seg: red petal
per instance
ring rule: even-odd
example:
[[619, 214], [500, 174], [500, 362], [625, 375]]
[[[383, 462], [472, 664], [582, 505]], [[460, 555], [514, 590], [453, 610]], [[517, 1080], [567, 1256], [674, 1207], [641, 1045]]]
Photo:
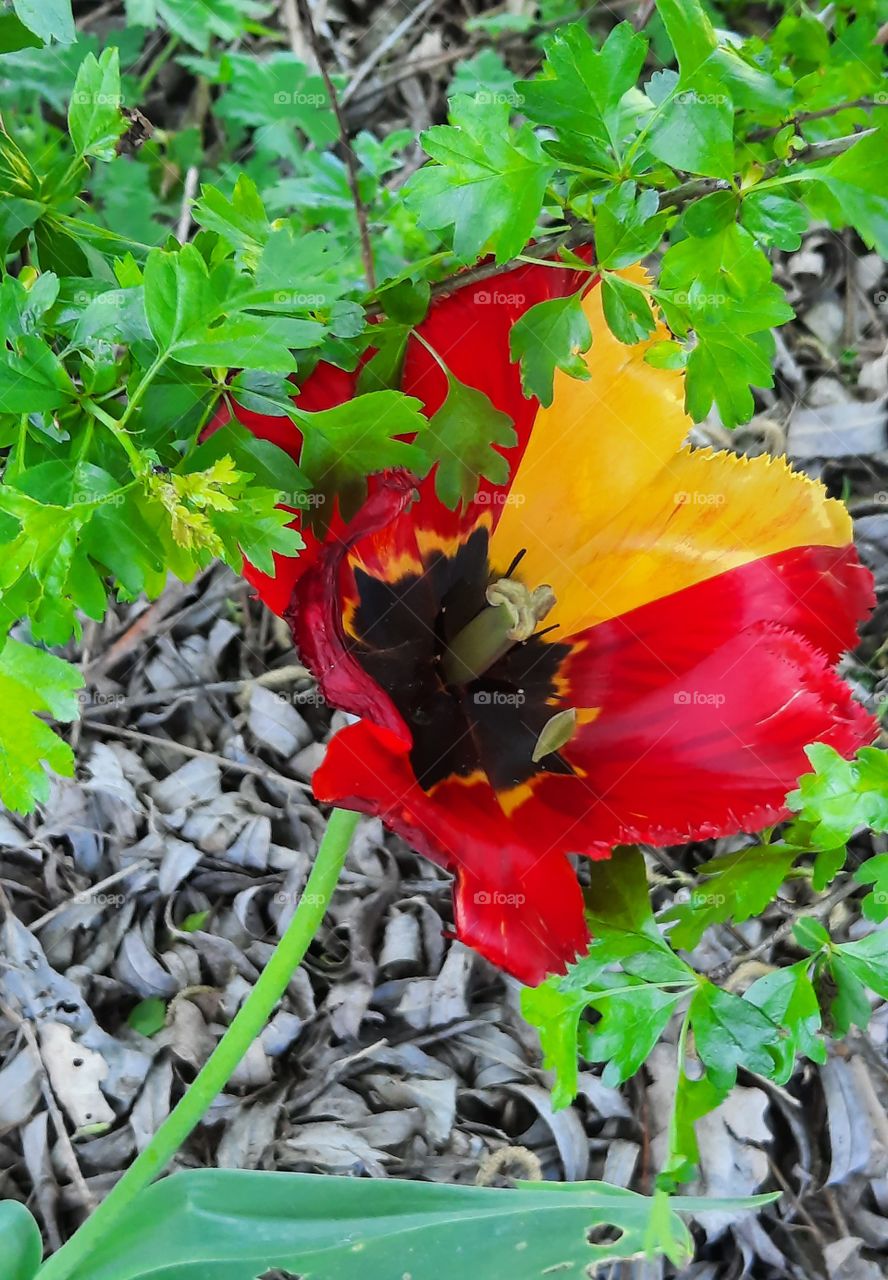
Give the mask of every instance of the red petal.
[[527, 984], [538, 984], [549, 973], [560, 972], [588, 946], [581, 890], [569, 861], [546, 845], [545, 834], [527, 826], [519, 829], [504, 817], [486, 780], [452, 779], [426, 793], [415, 781], [408, 758], [410, 744], [396, 734], [364, 721], [341, 730], [331, 741], [324, 762], [312, 778], [317, 799], [381, 816], [386, 824], [422, 854], [455, 873], [454, 904], [457, 933], [460, 940]]
[[[518, 446], [505, 452], [513, 469], [525, 449], [539, 401], [525, 398], [521, 390], [519, 368], [509, 357], [509, 334], [512, 324], [536, 303], [577, 291], [590, 276], [585, 272], [524, 264], [493, 279], [459, 287], [435, 300], [419, 331], [442, 356], [456, 377], [486, 394], [497, 408], [513, 417], [519, 437]], [[243, 575], [254, 585], [260, 598], [278, 615], [285, 611], [297, 581], [313, 562], [318, 545], [308, 530], [302, 532], [307, 546], [296, 558], [275, 557], [275, 576], [269, 577], [246, 562]], [[357, 372], [349, 373], [322, 361], [306, 379], [295, 398], [300, 408], [314, 412], [341, 405], [356, 394]], [[427, 415], [437, 411], [446, 395], [446, 380], [437, 363], [417, 340], [411, 339], [406, 351], [402, 390], [421, 399]], [[259, 437], [275, 443], [298, 461], [302, 437], [291, 420], [256, 413], [234, 404], [237, 419]], [[229, 419], [223, 405], [205, 432], [209, 434]], [[433, 481], [421, 487], [421, 496], [434, 504]], [[330, 535], [339, 537], [343, 526], [334, 522]], [[591, 248], [585, 247], [579, 254], [591, 257]]]
[[853, 641], [854, 623], [871, 604], [871, 580], [852, 549], [801, 548], [745, 565], [595, 627], [576, 638], [577, 652], [562, 668], [565, 704], [600, 709], [595, 720], [583, 726], [564, 753], [583, 774], [581, 781], [551, 777], [540, 781], [529, 800], [512, 813], [520, 823], [531, 805], [547, 807], [573, 848], [633, 841], [666, 844], [757, 829], [787, 816], [783, 797], [806, 767], [805, 744], [825, 740], [846, 756], [876, 737], [877, 726], [832, 669], [830, 658]]

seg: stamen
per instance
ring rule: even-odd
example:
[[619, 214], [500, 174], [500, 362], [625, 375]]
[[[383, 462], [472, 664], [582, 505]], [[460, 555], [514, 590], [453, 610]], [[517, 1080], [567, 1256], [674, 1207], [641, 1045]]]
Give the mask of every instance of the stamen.
[[537, 624], [547, 615], [556, 602], [551, 586], [542, 585], [531, 590], [522, 583], [509, 578], [502, 578], [487, 588], [486, 596], [489, 607], [481, 610], [454, 638], [442, 656], [442, 665], [446, 681], [451, 684], [466, 684], [482, 675], [515, 644], [528, 640], [536, 630]]

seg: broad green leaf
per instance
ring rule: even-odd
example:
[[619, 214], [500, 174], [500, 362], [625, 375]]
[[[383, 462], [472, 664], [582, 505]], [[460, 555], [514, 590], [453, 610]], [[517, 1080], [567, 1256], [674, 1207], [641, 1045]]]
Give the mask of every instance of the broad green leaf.
[[150, 997], [142, 1000], [132, 1009], [127, 1017], [127, 1025], [143, 1036], [150, 1037], [162, 1030], [166, 1023], [167, 1003], [158, 997]]
[[826, 1060], [826, 1046], [818, 1034], [821, 1024], [821, 1012], [816, 992], [809, 975], [810, 960], [806, 959], [791, 966], [771, 972], [756, 980], [744, 994], [744, 1000], [757, 1008], [780, 1029], [781, 1035], [777, 1048], [781, 1062], [780, 1069], [773, 1079], [780, 1084], [786, 1083], [794, 1071], [797, 1055], [803, 1055], [820, 1064]]
[[808, 216], [804, 207], [796, 201], [777, 192], [756, 192], [754, 188], [741, 200], [741, 224], [762, 244], [768, 248], [775, 247], [789, 251], [797, 249], [801, 246], [801, 237], [808, 224]]
[[0, 1200], [0, 1247], [4, 1260], [4, 1280], [33, 1280], [39, 1268], [43, 1250], [41, 1235], [37, 1223], [24, 1205], [14, 1200]]
[[655, 321], [647, 295], [617, 275], [609, 274], [603, 277], [601, 284], [603, 314], [610, 330], [619, 341], [630, 345], [643, 340], [655, 330]]
[[709, 75], [690, 86], [683, 79], [675, 90], [668, 106], [660, 108], [653, 121], [647, 139], [648, 149], [660, 160], [676, 169], [694, 174], [719, 178], [730, 178], [734, 171], [734, 107], [723, 83], [714, 75]]
[[[184, 469], [189, 472], [204, 471], [225, 456], [231, 457], [239, 471], [251, 474], [256, 484], [279, 492], [291, 500], [287, 505], [298, 505], [299, 495], [309, 487], [309, 481], [289, 454], [272, 442], [255, 435], [233, 417], [226, 424], [216, 430], [190, 454]], [[295, 427], [292, 427], [294, 442], [298, 439]], [[287, 419], [282, 419], [282, 427], [287, 426]]]
[[493, 446], [509, 448], [518, 443], [511, 417], [496, 409], [485, 394], [448, 375], [448, 392], [444, 403], [429, 421], [421, 443], [429, 463], [435, 466], [435, 489], [440, 500], [452, 510], [459, 504], [468, 504], [474, 496], [483, 477], [495, 485], [504, 485], [509, 475], [508, 461]]
[[862, 748], [855, 759], [848, 761], [826, 743], [815, 743], [805, 749], [815, 771], [799, 778], [799, 789], [787, 795], [787, 805], [811, 825], [810, 838], [816, 847], [828, 850], [845, 845], [855, 831], [866, 826], [882, 831], [888, 830], [888, 754], [873, 747]]
[[635, 263], [658, 248], [663, 235], [668, 214], [658, 214], [659, 197], [655, 191], [646, 188], [636, 199], [636, 183], [625, 182], [611, 189], [597, 208], [595, 216], [595, 239], [596, 261], [603, 268], [615, 270]]
[[565, 297], [546, 300], [529, 308], [512, 326], [509, 339], [511, 360], [520, 360], [521, 381], [525, 394], [536, 396], [544, 406], [550, 406], [553, 398], [555, 368], [560, 369], [573, 377], [586, 380], [590, 375], [581, 354], [588, 350], [592, 341], [591, 329], [582, 305], [582, 291]]
[[730, 920], [741, 923], [761, 913], [773, 899], [802, 851], [789, 845], [777, 843], [766, 846], [755, 845], [717, 858], [697, 869], [702, 881], [693, 889], [689, 902], [676, 904], [665, 911], [659, 918], [662, 923], [677, 922], [669, 932], [669, 943], [676, 948], [692, 950], [698, 945], [706, 929], [715, 923]]
[[546, 159], [530, 124], [512, 130], [509, 124], [510, 107], [506, 103], [481, 104], [460, 95], [451, 101], [449, 126], [434, 126], [421, 135], [424, 148], [435, 164], [423, 166], [407, 183], [403, 193], [422, 226], [438, 230], [452, 227], [454, 254], [467, 262], [489, 251], [502, 263], [520, 253], [533, 234], [554, 165]]
[[824, 184], [839, 204], [843, 215], [866, 243], [883, 257], [888, 257], [888, 191], [885, 180], [888, 163], [888, 132], [883, 126], [873, 133], [863, 138], [847, 151], [834, 159], [827, 165], [812, 171], [812, 175]]
[[122, 100], [118, 48], [112, 45], [103, 51], [98, 60], [91, 52], [87, 54], [80, 66], [68, 110], [69, 131], [77, 154], [107, 161], [115, 159], [117, 142], [128, 126], [121, 110]]
[[65, 44], [73, 43], [76, 38], [71, 0], [12, 0], [14, 12], [25, 26], [36, 34], [47, 44], [54, 42]]
[[858, 940], [843, 944], [834, 947], [834, 959], [840, 959], [855, 977], [883, 999], [888, 999], [888, 928], [880, 928]]
[[738, 1067], [742, 1066], [770, 1078], [774, 1076], [778, 1061], [779, 1028], [758, 1007], [746, 1000], [706, 981], [699, 986], [692, 1000], [689, 1013], [697, 1053], [707, 1069], [718, 1078], [734, 1077]]
[[77, 693], [84, 683], [80, 672], [57, 657], [8, 637], [0, 650], [0, 705], [4, 709], [0, 727], [0, 801], [11, 809], [26, 813], [48, 798], [49, 784], [46, 768], [66, 776], [73, 775], [74, 759], [70, 748], [38, 715], [43, 712], [62, 722], [77, 718], [79, 707]]
[[247, 174], [241, 173], [238, 177], [230, 200], [213, 185], [202, 185], [200, 199], [194, 204], [192, 212], [194, 220], [202, 227], [219, 232], [235, 249], [244, 250], [257, 256], [271, 233], [271, 225], [256, 184]]
[[860, 883], [873, 885], [872, 889], [865, 897], [861, 905], [862, 913], [866, 918], [876, 922], [882, 922], [888, 919], [888, 854], [882, 853], [868, 859], [856, 870], [854, 878]]
[[[452, 1252], [455, 1239], [470, 1262], [473, 1280], [501, 1280], [505, 1258], [512, 1274], [535, 1278], [557, 1270], [578, 1275], [609, 1260], [665, 1253], [677, 1265], [691, 1257], [692, 1240], [671, 1206], [604, 1183], [523, 1184], [513, 1190], [412, 1181], [220, 1170], [178, 1173], [153, 1185], [125, 1209], [116, 1230], [105, 1234], [85, 1262], [75, 1268], [69, 1280], [135, 1280], [174, 1275], [179, 1280], [254, 1280], [257, 1275], [277, 1271], [303, 1276], [336, 1276], [337, 1280], [388, 1280], [408, 1273], [413, 1280], [439, 1280], [442, 1259]], [[589, 1243], [593, 1227], [616, 1227], [616, 1243]]]
[[[395, 391], [378, 391], [365, 394], [332, 409], [311, 413], [293, 409], [291, 415], [305, 438], [299, 466], [309, 476], [319, 504], [315, 519], [318, 524], [325, 526], [333, 510], [325, 511], [325, 505], [337, 497], [344, 512], [349, 518], [358, 507], [366, 491], [366, 476], [388, 468], [402, 467], [418, 473], [426, 467], [426, 457], [415, 437], [424, 435], [428, 422], [419, 412], [419, 401]], [[398, 438], [405, 436], [414, 437], [413, 442]]]
[[256, 145], [285, 153], [291, 148], [294, 125], [316, 146], [328, 146], [338, 139], [338, 127], [323, 80], [319, 75], [311, 75], [302, 61], [289, 52], [278, 52], [264, 58], [230, 51], [225, 56], [226, 75], [224, 88], [215, 111], [220, 118], [256, 128]]
[[[772, 357], [774, 343], [770, 334], [742, 335], [726, 327], [698, 334], [698, 340], [687, 361], [686, 408], [694, 421], [703, 421], [714, 402], [723, 423], [728, 429], [746, 422], [753, 416], [755, 405], [750, 386], [769, 387], [773, 385]], [[730, 324], [730, 312], [724, 318]]]
[[42, 41], [15, 14], [5, 13], [0, 16], [0, 54], [5, 54], [27, 48], [42, 48]]
[[708, 16], [699, 0], [656, 0], [656, 7], [676, 54], [682, 76], [691, 76], [709, 57], [717, 45], [716, 35]]
[[58, 358], [42, 339], [33, 334], [26, 334], [18, 340], [14, 351], [0, 350], [0, 413], [22, 414], [57, 409], [75, 396], [76, 392], [68, 374]]
[[621, 102], [625, 94], [636, 85], [647, 50], [647, 41], [635, 32], [627, 21], [612, 29], [599, 52], [584, 25], [575, 23], [559, 31], [548, 44], [542, 70], [533, 80], [518, 82], [517, 89], [523, 97], [521, 109], [531, 120], [558, 131], [560, 141], [559, 154], [569, 149], [574, 138], [579, 139], [583, 154], [594, 159], [597, 155], [604, 166], [609, 166], [608, 151], [618, 158], [621, 154], [625, 123]]

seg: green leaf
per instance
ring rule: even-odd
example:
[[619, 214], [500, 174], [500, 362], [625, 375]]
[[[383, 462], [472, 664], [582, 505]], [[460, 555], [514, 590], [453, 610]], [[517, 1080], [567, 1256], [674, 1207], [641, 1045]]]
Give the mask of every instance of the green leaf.
[[796, 1056], [803, 1055], [816, 1062], [823, 1063], [827, 1056], [825, 1044], [818, 1034], [821, 1024], [821, 1013], [817, 994], [809, 976], [810, 960], [806, 959], [793, 965], [767, 974], [755, 981], [745, 993], [743, 999], [757, 1008], [780, 1029], [781, 1037], [778, 1047], [781, 1065], [774, 1079], [779, 1084], [785, 1084], [794, 1072]]
[[635, 32], [627, 21], [612, 28], [599, 52], [584, 25], [575, 23], [559, 31], [546, 47], [546, 58], [541, 71], [533, 80], [519, 82], [516, 88], [523, 98], [522, 111], [532, 120], [558, 131], [560, 141], [559, 154], [570, 150], [575, 138], [579, 140], [579, 149], [586, 158], [599, 158], [603, 167], [610, 168], [608, 153], [621, 157], [625, 123], [622, 101], [625, 94], [636, 85], [647, 50], [647, 41]]
[[257, 257], [271, 234], [271, 225], [256, 184], [246, 173], [240, 173], [230, 200], [220, 191], [212, 185], [202, 185], [200, 198], [193, 206], [192, 214], [196, 223], [223, 236], [234, 248], [247, 251]]
[[65, 776], [73, 776], [74, 758], [70, 747], [39, 717], [39, 713], [47, 713], [56, 720], [71, 721], [77, 717], [79, 708], [77, 693], [84, 683], [80, 672], [59, 658], [8, 637], [0, 651], [0, 706], [4, 707], [0, 727], [0, 801], [10, 809], [26, 813], [49, 797], [49, 783], [45, 767]]
[[104, 161], [114, 160], [118, 141], [128, 126], [121, 111], [122, 99], [118, 48], [110, 44], [97, 59], [91, 52], [87, 54], [79, 68], [68, 111], [68, 127], [77, 156], [91, 156]]
[[219, 118], [256, 128], [255, 145], [285, 153], [290, 149], [294, 126], [318, 147], [328, 146], [339, 138], [339, 130], [322, 77], [308, 73], [305, 64], [290, 52], [279, 52], [264, 58], [233, 52], [225, 54], [226, 86], [215, 109]]
[[[504, 1259], [521, 1258], [513, 1273], [536, 1278], [558, 1269], [578, 1275], [609, 1260], [665, 1254], [678, 1266], [692, 1255], [692, 1240], [669, 1203], [601, 1183], [539, 1183], [503, 1189], [412, 1181], [227, 1170], [202, 1170], [176, 1174], [151, 1186], [123, 1211], [118, 1230], [105, 1234], [82, 1265], [76, 1266], [69, 1280], [147, 1280], [148, 1275], [176, 1274], [178, 1280], [201, 1280], [211, 1274], [223, 1280], [249, 1280], [273, 1270], [305, 1276], [336, 1276], [337, 1280], [387, 1280], [408, 1270], [412, 1280], [436, 1280], [455, 1239], [472, 1263], [473, 1280], [501, 1280]], [[591, 1230], [610, 1225], [613, 1243], [590, 1243]]]
[[706, 878], [693, 891], [689, 902], [677, 904], [666, 910], [659, 918], [662, 923], [677, 922], [669, 933], [670, 944], [677, 949], [692, 950], [698, 945], [706, 929], [715, 923], [730, 920], [740, 923], [760, 914], [773, 899], [802, 851], [789, 845], [777, 843], [768, 846], [755, 845], [717, 858], [699, 867], [699, 874]]
[[544, 406], [549, 406], [553, 400], [555, 368], [560, 369], [572, 377], [586, 380], [590, 375], [581, 354], [589, 349], [592, 341], [592, 333], [582, 305], [582, 291], [565, 297], [547, 300], [530, 307], [512, 326], [509, 339], [511, 360], [520, 360], [521, 382], [526, 395], [537, 397]]
[[647, 136], [647, 147], [660, 160], [674, 168], [694, 174], [719, 178], [731, 178], [734, 173], [734, 107], [722, 81], [714, 75], [709, 75], [692, 85], [682, 79], [675, 88], [668, 106], [660, 105]]
[[888, 854], [882, 853], [866, 860], [855, 872], [854, 879], [862, 884], [870, 884], [874, 887], [863, 899], [861, 906], [864, 917], [875, 922], [882, 922], [888, 919]]
[[43, 1251], [43, 1246], [40, 1231], [35, 1220], [24, 1205], [17, 1201], [7, 1199], [0, 1201], [0, 1244], [5, 1260], [4, 1280], [33, 1280], [39, 1268]]
[[888, 164], [888, 131], [882, 126], [826, 165], [810, 172], [827, 188], [838, 203], [842, 213], [869, 247], [873, 248], [883, 257], [888, 258], [888, 193], [885, 182], [885, 175]]
[[[217, 429], [196, 449], [189, 454], [185, 471], [194, 472], [207, 470], [222, 457], [230, 457], [239, 471], [249, 473], [257, 484], [285, 495], [289, 505], [298, 505], [299, 495], [309, 488], [309, 480], [288, 453], [270, 441], [258, 437], [242, 425], [236, 418], [232, 417], [225, 425]], [[294, 444], [297, 438], [295, 427], [293, 432]]]
[[680, 70], [684, 76], [690, 76], [705, 62], [716, 47], [717, 41], [714, 29], [705, 10], [698, 0], [656, 0], [656, 7], [676, 54]]
[[664, 1031], [683, 996], [683, 991], [669, 992], [623, 974], [623, 985], [616, 985], [598, 995], [591, 995], [588, 1004], [600, 1014], [600, 1019], [592, 1025], [580, 1023], [580, 1051], [583, 1057], [591, 1061], [607, 1062], [602, 1078], [603, 1084], [615, 1087], [634, 1075], [645, 1061]]
[[14, 52], [27, 48], [42, 48], [42, 41], [14, 14], [5, 13], [0, 16], [0, 54]]
[[507, 103], [482, 104], [458, 95], [450, 104], [450, 126], [433, 126], [422, 135], [423, 148], [436, 163], [423, 166], [406, 184], [403, 195], [423, 226], [437, 230], [452, 227], [454, 253], [467, 262], [489, 251], [502, 263], [520, 253], [533, 233], [553, 169], [529, 124], [513, 130], [509, 125], [510, 108]]
[[805, 749], [815, 771], [799, 778], [799, 789], [787, 795], [787, 805], [811, 825], [810, 838], [815, 847], [830, 850], [845, 845], [857, 829], [868, 826], [878, 831], [888, 831], [888, 754], [873, 747], [862, 748], [855, 759], [848, 761], [826, 743], [815, 743]]
[[504, 485], [509, 475], [508, 461], [493, 446], [512, 447], [518, 442], [511, 417], [496, 409], [485, 394], [459, 381], [448, 373], [448, 393], [443, 405], [430, 419], [422, 443], [429, 463], [436, 466], [435, 485], [437, 496], [452, 511], [459, 503], [468, 504], [475, 495], [482, 477], [497, 485]]
[[12, 413], [19, 414], [58, 409], [77, 394], [63, 365], [42, 339], [32, 334], [26, 334], [17, 341], [15, 351], [0, 350], [0, 413]]
[[132, 1009], [127, 1017], [127, 1024], [134, 1030], [143, 1036], [150, 1037], [162, 1030], [166, 1024], [166, 1015], [167, 1009], [166, 1002], [159, 998], [153, 997], [142, 1000]]
[[603, 311], [608, 327], [619, 341], [631, 345], [648, 337], [655, 330], [655, 320], [646, 295], [633, 285], [619, 276], [607, 274], [601, 281]]
[[552, 1107], [557, 1110], [570, 1105], [578, 1091], [578, 1030], [581, 1017], [588, 1005], [590, 993], [580, 986], [576, 989], [565, 989], [557, 977], [548, 979], [534, 988], [523, 988], [521, 995], [521, 1012], [526, 1021], [538, 1030], [545, 1069], [554, 1072], [555, 1080], [551, 1088]]
[[366, 494], [366, 476], [390, 467], [402, 467], [415, 472], [424, 471], [426, 458], [420, 444], [397, 438], [404, 436], [422, 436], [428, 424], [419, 411], [419, 401], [395, 391], [384, 390], [365, 394], [332, 409], [309, 413], [293, 408], [292, 415], [303, 434], [304, 442], [300, 462], [301, 469], [309, 476], [319, 504], [316, 520], [325, 525], [323, 504], [337, 496], [348, 519], [353, 514]]
[[754, 188], [741, 200], [741, 224], [762, 244], [769, 248], [775, 247], [789, 251], [798, 249], [801, 244], [801, 238], [808, 225], [808, 216], [804, 206], [788, 197], [775, 192], [757, 192]]
[[662, 238], [668, 214], [658, 214], [659, 197], [655, 191], [646, 188], [636, 199], [636, 183], [629, 181], [611, 189], [595, 211], [595, 245], [597, 262], [605, 269], [615, 270], [633, 264], [656, 249]]
[[769, 387], [773, 385], [772, 357], [774, 343], [770, 334], [745, 336], [726, 328], [698, 334], [698, 340], [687, 361], [686, 408], [694, 421], [703, 421], [714, 402], [724, 425], [730, 428], [748, 421], [754, 413], [755, 405], [750, 386]]
[[75, 41], [76, 37], [71, 0], [12, 0], [14, 11], [23, 24], [37, 35], [47, 44], [54, 41], [61, 44], [69, 44]]
[[778, 1059], [777, 1048], [780, 1038], [779, 1028], [755, 1004], [703, 980], [694, 995], [689, 1012], [697, 1052], [704, 1065], [719, 1079], [734, 1079], [739, 1065], [770, 1078], [774, 1076]]
[[840, 960], [855, 977], [883, 999], [888, 999], [888, 929], [878, 929], [858, 940], [833, 947], [833, 962]]

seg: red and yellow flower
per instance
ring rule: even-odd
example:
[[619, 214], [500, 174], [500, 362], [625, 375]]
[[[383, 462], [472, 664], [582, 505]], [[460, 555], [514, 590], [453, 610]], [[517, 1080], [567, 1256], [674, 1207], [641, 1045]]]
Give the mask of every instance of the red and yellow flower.
[[[594, 335], [585, 383], [557, 373], [552, 406], [524, 398], [508, 350], [508, 328], [529, 306], [581, 282], [566, 271], [527, 265], [494, 282], [464, 287], [435, 303], [420, 331], [457, 378], [482, 391], [516, 423], [510, 482], [498, 488], [485, 483], [471, 505], [452, 513], [435, 496], [434, 480], [387, 472], [372, 479], [366, 504], [348, 525], [337, 519], [322, 542], [313, 539], [299, 559], [279, 561], [274, 579], [249, 572], [263, 599], [288, 620], [298, 649], [329, 702], [360, 718], [335, 735], [312, 783], [318, 800], [378, 815], [413, 847], [454, 874], [455, 931], [464, 942], [529, 984], [565, 967], [588, 942], [582, 895], [569, 855], [605, 858], [617, 843], [670, 844], [760, 828], [785, 816], [784, 795], [806, 764], [804, 744], [820, 739], [847, 755], [874, 737], [874, 724], [833, 669], [872, 604], [871, 578], [856, 557], [846, 508], [781, 460], [688, 448], [681, 374], [645, 364], [646, 343], [627, 348], [612, 337], [602, 318], [599, 289], [591, 287], [584, 304]], [[424, 345], [409, 344], [402, 385], [433, 414], [446, 396], [446, 378]], [[353, 377], [323, 366], [305, 383], [298, 403], [307, 410], [329, 407], [353, 395]], [[291, 422], [237, 412], [247, 426], [299, 456], [299, 437]]]

